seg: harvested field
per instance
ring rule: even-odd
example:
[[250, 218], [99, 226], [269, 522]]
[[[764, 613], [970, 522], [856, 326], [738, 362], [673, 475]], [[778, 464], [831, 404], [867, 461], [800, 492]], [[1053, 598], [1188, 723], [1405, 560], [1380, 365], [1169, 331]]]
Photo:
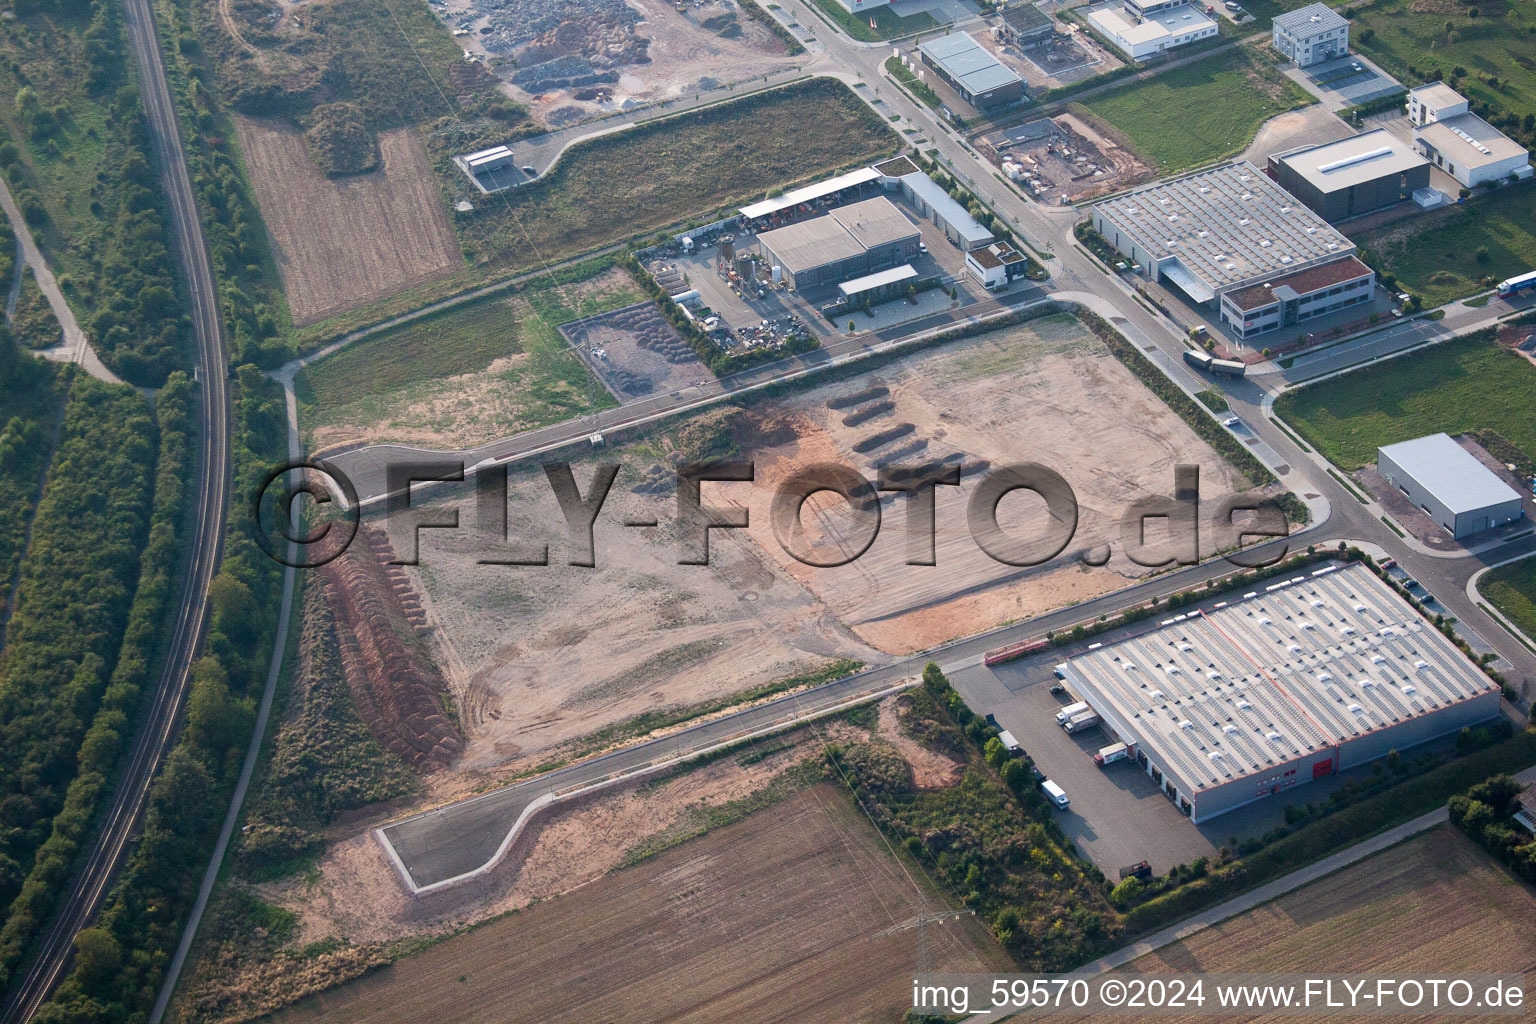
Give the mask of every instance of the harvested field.
[[921, 963], [940, 971], [1004, 970], [1009, 960], [974, 918], [915, 926], [912, 919], [947, 907], [916, 872], [898, 865], [877, 833], [840, 790], [821, 784], [780, 804], [550, 901], [452, 938], [380, 972], [304, 1001], [271, 1019], [285, 1023], [354, 1021], [519, 1022], [784, 1020], [841, 1022], [898, 1020], [911, 999], [906, 971]]
[[384, 748], [421, 770], [450, 766], [464, 747], [457, 729], [444, 715], [447, 689], [439, 672], [426, 656], [422, 644], [406, 638], [413, 632], [429, 633], [423, 611], [401, 568], [386, 563], [394, 557], [382, 532], [367, 527], [345, 553], [321, 568], [327, 602], [336, 615], [342, 669], [359, 714]]
[[[1253, 910], [1130, 963], [1127, 972], [1317, 972], [1446, 977], [1473, 972], [1530, 972], [1536, 968], [1536, 935], [1528, 925], [1536, 911], [1536, 892], [1516, 880], [1448, 824]], [[1237, 1022], [1295, 1020], [1287, 1016], [1232, 1013], [1222, 1019]], [[1386, 1021], [1431, 1021], [1433, 1016], [1372, 1018]], [[1164, 1015], [1147, 1020], [1192, 1021], [1209, 1018]], [[1404, 941], [1405, 922], [1411, 922], [1412, 941]]]
[[378, 137], [382, 166], [378, 171], [337, 180], [328, 179], [311, 160], [301, 133], [267, 122], [240, 117], [236, 121], [244, 159], [271, 240], [295, 325], [302, 326], [463, 268], [463, 259], [448, 223], [441, 194], [420, 137], [409, 128], [387, 132]]
[[594, 374], [622, 401], [655, 393], [674, 390], [715, 379], [690, 346], [664, 317], [654, 302], [643, 301], [625, 308], [560, 325], [559, 330]]

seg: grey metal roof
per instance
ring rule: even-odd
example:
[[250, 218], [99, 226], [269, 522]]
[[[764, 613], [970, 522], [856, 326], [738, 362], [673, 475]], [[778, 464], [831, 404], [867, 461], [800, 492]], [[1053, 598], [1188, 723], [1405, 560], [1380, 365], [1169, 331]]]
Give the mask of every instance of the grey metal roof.
[[994, 238], [994, 234], [978, 222], [968, 210], [926, 174], [920, 171], [900, 178], [904, 187], [921, 200], [942, 220], [964, 239], [967, 246], [979, 245]]
[[919, 236], [919, 230], [896, 206], [882, 195], [838, 208], [825, 215], [759, 234], [757, 240], [772, 252], [790, 272], [794, 273], [858, 255], [879, 245]]
[[1296, 759], [1490, 692], [1495, 684], [1446, 638], [1363, 565], [1306, 572], [1209, 609], [1168, 618], [1158, 628], [1070, 659], [1061, 669], [1075, 695], [1089, 702], [1123, 739], [1136, 743], [1178, 781], [1181, 792], [1194, 793], [1244, 777], [1263, 776]]
[[1279, 160], [1324, 193], [1356, 186], [1385, 176], [1401, 174], [1409, 170], [1428, 165], [1428, 161], [1399, 137], [1386, 129], [1379, 129], [1337, 141], [1289, 153]]
[[1272, 21], [1273, 27], [1284, 31], [1294, 36], [1309, 37], [1322, 32], [1349, 26], [1347, 20], [1325, 4], [1318, 2], [1302, 8], [1275, 16]]
[[1529, 151], [1476, 114], [1464, 113], [1445, 118], [1414, 128], [1414, 138], [1426, 141], [1455, 164], [1468, 167], [1480, 167], [1517, 157]]
[[1022, 81], [1020, 76], [1004, 65], [967, 33], [957, 32], [921, 44], [919, 48], [953, 78], [973, 94], [980, 94]]
[[897, 267], [881, 271], [845, 282], [839, 285], [840, 291], [847, 296], [852, 296], [860, 293], [918, 277], [918, 273], [909, 263]]
[[1440, 433], [1378, 448], [1378, 455], [1385, 456], [1411, 476], [1421, 486], [1456, 515], [1519, 499], [1520, 495], [1446, 433]]
[[1346, 237], [1248, 162], [1239, 161], [1146, 187], [1094, 205], [1095, 209], [1155, 260], [1176, 257], [1184, 268], [1217, 293], [1353, 254], [1354, 246]]

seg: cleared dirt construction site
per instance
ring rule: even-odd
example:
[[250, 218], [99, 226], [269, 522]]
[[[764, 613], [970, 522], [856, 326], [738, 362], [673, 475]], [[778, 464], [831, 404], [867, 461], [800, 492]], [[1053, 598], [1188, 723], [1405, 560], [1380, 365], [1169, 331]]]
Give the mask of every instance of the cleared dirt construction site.
[[[595, 568], [570, 568], [564, 520], [543, 472], [516, 472], [508, 483], [508, 524], [518, 544], [549, 545], [550, 566], [480, 565], [496, 551], [477, 530], [473, 500], [455, 498], [463, 529], [422, 532], [420, 565], [411, 570], [462, 714], [468, 770], [546, 760], [549, 751], [647, 712], [717, 699], [849, 658], [875, 666], [941, 642], [1110, 592], [1145, 572], [1120, 552], [1120, 519], [1136, 499], [1173, 493], [1175, 463], [1198, 463], [1202, 501], [1212, 501], [1241, 488], [1234, 471], [1072, 317], [1053, 316], [896, 361], [880, 370], [743, 409], [717, 409], [600, 455], [622, 466], [594, 527]], [[813, 463], [841, 463], [873, 480], [877, 466], [933, 463], [963, 466], [962, 487], [938, 487], [936, 566], [907, 565], [906, 499], [886, 492], [880, 534], [864, 556], [841, 568], [813, 568], [791, 557], [776, 537], [769, 513], [775, 487], [789, 475]], [[1018, 461], [1060, 467], [1080, 503], [1075, 537], [1061, 555], [1040, 567], [1020, 568], [996, 561], [978, 546], [966, 524], [966, 500], [986, 471]], [[748, 510], [748, 530], [711, 530], [708, 565], [678, 564], [696, 548], [694, 531], [677, 522], [674, 466], [723, 456], [755, 461], [754, 483], [704, 484], [705, 504]], [[826, 491], [804, 502], [796, 548], [858, 550], [848, 503]], [[1048, 525], [1043, 501], [1021, 490], [1002, 499], [998, 523], [1010, 533], [1039, 537]], [[1090, 569], [1077, 558], [1109, 543], [1115, 547], [1107, 565]], [[573, 467], [584, 494], [599, 456]]]
[[420, 137], [409, 128], [386, 132], [377, 139], [383, 164], [378, 171], [339, 179], [327, 178], [309, 156], [302, 133], [257, 119], [235, 118], [241, 147], [262, 216], [268, 228], [295, 326], [303, 326], [463, 268], [463, 258], [446, 217], [442, 197]]
[[925, 961], [934, 969], [953, 971], [1003, 970], [1009, 961], [974, 917], [962, 913], [942, 923], [918, 925], [916, 920], [948, 909], [922, 877], [893, 858], [877, 832], [855, 809], [845, 792], [821, 783], [764, 812], [696, 838], [629, 869], [609, 874], [575, 891], [453, 938], [334, 992], [321, 993], [270, 1019], [287, 1024], [376, 1020], [406, 1022], [526, 1022], [783, 1020], [841, 1022], [898, 1020], [912, 998], [906, 973]]

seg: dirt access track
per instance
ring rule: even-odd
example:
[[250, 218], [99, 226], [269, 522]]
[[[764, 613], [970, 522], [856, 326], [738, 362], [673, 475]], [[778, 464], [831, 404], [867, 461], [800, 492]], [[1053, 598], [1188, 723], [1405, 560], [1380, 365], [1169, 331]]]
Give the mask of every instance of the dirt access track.
[[880, 836], [840, 789], [821, 783], [773, 807], [661, 853], [650, 860], [433, 946], [385, 970], [306, 1000], [268, 1019], [280, 1023], [379, 1021], [471, 1024], [742, 1021], [885, 1022], [900, 1019], [911, 998], [908, 972], [917, 969], [970, 972], [1005, 970], [1009, 959], [971, 915], [919, 927], [915, 919], [950, 909], [920, 875], [892, 857]]
[[448, 274], [463, 266], [463, 258], [446, 216], [442, 197], [422, 142], [412, 129], [384, 132], [378, 139], [383, 166], [375, 172], [338, 179], [327, 178], [311, 160], [301, 132], [254, 119], [235, 117], [241, 149], [282, 278], [294, 324], [300, 327]]
[[[543, 472], [519, 472], [509, 484], [508, 519], [517, 542], [549, 546], [549, 566], [484, 565], [494, 554], [476, 528], [473, 497], [456, 498], [462, 530], [422, 532], [420, 565], [410, 571], [436, 633], [443, 665], [461, 709], [468, 771], [539, 763], [551, 750], [643, 713], [725, 697], [848, 657], [876, 666], [945, 641], [1112, 592], [1146, 571], [1119, 553], [1121, 516], [1140, 497], [1172, 493], [1176, 462], [1201, 466], [1201, 499], [1210, 502], [1235, 490], [1235, 473], [1074, 318], [1056, 316], [938, 348], [840, 382], [741, 409], [717, 409], [600, 455], [622, 468], [595, 524], [595, 568], [570, 568], [564, 520]], [[814, 569], [787, 555], [770, 524], [774, 488], [792, 472], [813, 463], [838, 463], [873, 478], [878, 465], [934, 462], [965, 465], [962, 487], [939, 487], [936, 567], [907, 565], [904, 499], [885, 494], [879, 538], [861, 558], [841, 568]], [[1030, 460], [1061, 469], [1081, 506], [1075, 538], [1062, 556], [1028, 570], [997, 562], [977, 546], [966, 525], [966, 502], [985, 468]], [[705, 503], [748, 510], [750, 529], [711, 531], [709, 565], [680, 565], [693, 532], [677, 523], [673, 466], [723, 455], [755, 461], [756, 482], [704, 485]], [[858, 549], [844, 501], [823, 493], [806, 502], [801, 518], [809, 545]], [[1039, 536], [1044, 504], [1018, 491], [999, 506], [999, 522], [1010, 533]], [[1110, 542], [1118, 553], [1103, 567], [1087, 568], [1076, 556]], [[598, 459], [589, 455], [573, 468], [585, 494]]]

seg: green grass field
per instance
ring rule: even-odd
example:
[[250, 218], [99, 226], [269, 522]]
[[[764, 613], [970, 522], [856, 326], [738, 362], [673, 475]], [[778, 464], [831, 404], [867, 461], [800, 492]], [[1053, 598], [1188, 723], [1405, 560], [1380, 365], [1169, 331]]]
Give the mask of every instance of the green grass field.
[[1264, 121], [1276, 114], [1310, 104], [1311, 98], [1266, 60], [1253, 54], [1248, 47], [1239, 47], [1164, 73], [1146, 82], [1132, 82], [1083, 101], [1083, 106], [1124, 134], [1164, 175], [1193, 168], [1238, 153], [1247, 147]]
[[[721, 206], [760, 199], [767, 191], [821, 178], [896, 151], [901, 144], [886, 122], [837, 80], [815, 79], [660, 120], [573, 146], [543, 180], [484, 200], [473, 217], [458, 221], [461, 243], [472, 260], [520, 269], [532, 268], [694, 218], [708, 219]], [[455, 187], [470, 189], [456, 170], [451, 172]]]
[[[1468, 71], [1456, 86], [1463, 94], [1519, 116], [1536, 112], [1536, 6], [1526, 1], [1512, 3], [1507, 0], [1480, 0], [1472, 6], [1431, 5], [1411, 0], [1385, 0], [1352, 13], [1351, 43], [1396, 76], [1416, 80], [1435, 70], [1448, 79], [1457, 65]], [[1496, 84], [1479, 76], [1497, 78]]]
[[1375, 461], [1377, 446], [1442, 431], [1454, 434], [1482, 428], [1496, 430], [1524, 452], [1536, 454], [1536, 417], [1532, 413], [1532, 396], [1536, 396], [1536, 368], [1522, 358], [1500, 348], [1484, 335], [1459, 339], [1284, 394], [1276, 403], [1276, 411], [1320, 452], [1348, 472]]
[[492, 294], [370, 336], [306, 368], [295, 382], [305, 429], [338, 423], [373, 424], [388, 422], [404, 406], [436, 390], [446, 378], [485, 371], [498, 358], [523, 354], [528, 356], [500, 374], [499, 392], [515, 400], [515, 418], [507, 429], [531, 429], [617, 404], [602, 385], [591, 376], [556, 328], [561, 323], [639, 302], [644, 294], [626, 278], [623, 286], [590, 293], [577, 282], [555, 284], [547, 280]]
[[[882, 7], [857, 15], [851, 13], [836, 0], [811, 0], [817, 8], [852, 38], [865, 42], [882, 40], [939, 27], [939, 23], [929, 13], [921, 12], [906, 16], [898, 15], [888, 7]], [[876, 26], [871, 28], [869, 22], [872, 18]]]
[[1465, 203], [1402, 221], [1356, 236], [1356, 242], [1375, 256], [1377, 264], [1397, 275], [1402, 285], [1421, 296], [1426, 306], [1434, 306], [1481, 290], [1480, 279], [1490, 276], [1495, 282], [1536, 268], [1536, 185], [1526, 182]]
[[1482, 595], [1529, 637], [1536, 638], [1536, 559], [1527, 558], [1492, 570], [1479, 581], [1478, 590]]

